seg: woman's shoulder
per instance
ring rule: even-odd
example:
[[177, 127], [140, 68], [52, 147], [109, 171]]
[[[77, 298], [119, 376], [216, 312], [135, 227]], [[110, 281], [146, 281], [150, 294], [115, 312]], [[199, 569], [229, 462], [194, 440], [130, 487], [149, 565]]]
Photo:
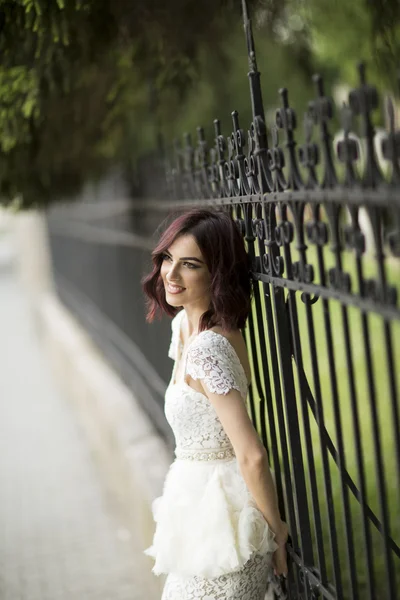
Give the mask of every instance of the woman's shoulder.
[[236, 329], [226, 330], [219, 326], [216, 326], [207, 331], [215, 332], [218, 336], [225, 338], [226, 341], [236, 349], [246, 348], [244, 340], [242, 333], [240, 329]]
[[235, 363], [239, 361], [249, 382], [251, 378], [251, 371], [245, 342], [242, 334], [240, 330], [225, 330], [218, 326], [215, 326], [199, 334], [191, 346], [192, 353], [198, 356], [199, 351], [204, 351], [207, 356], [208, 360], [214, 358], [222, 362]]
[[232, 346], [235, 350], [237, 349], [246, 348], [242, 333], [239, 329], [233, 330], [226, 330], [219, 326], [214, 326], [199, 333], [195, 339], [195, 345], [215, 346], [226, 345], [227, 347]]
[[211, 328], [200, 333], [189, 348], [186, 366], [188, 375], [194, 379], [202, 379], [211, 392], [226, 394], [232, 388], [236, 388], [242, 395], [244, 399], [247, 394], [247, 389], [251, 379], [251, 372], [245, 345], [243, 339], [244, 350], [238, 339], [239, 334], [232, 332], [221, 334], [217, 328]]
[[224, 329], [220, 326], [216, 325], [209, 330], [214, 332], [225, 337], [231, 342], [236, 342], [240, 339], [243, 339], [243, 337], [240, 329], [232, 329], [228, 330]]

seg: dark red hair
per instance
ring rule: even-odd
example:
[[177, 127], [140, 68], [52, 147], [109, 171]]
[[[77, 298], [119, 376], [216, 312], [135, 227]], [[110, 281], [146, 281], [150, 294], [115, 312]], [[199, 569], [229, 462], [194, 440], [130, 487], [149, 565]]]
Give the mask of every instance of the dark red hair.
[[162, 234], [160, 240], [152, 253], [153, 271], [142, 279], [142, 286], [147, 299], [147, 322], [152, 323], [157, 315], [158, 319], [165, 313], [173, 317], [181, 310], [169, 305], [166, 301], [164, 285], [160, 273], [164, 253], [179, 236], [190, 234], [195, 238], [211, 275], [211, 298], [209, 308], [200, 318], [199, 332], [217, 325], [226, 330], [244, 328], [250, 309], [252, 289], [250, 273], [250, 266], [243, 239], [235, 222], [229, 214], [220, 210], [202, 209], [193, 209], [175, 218]]

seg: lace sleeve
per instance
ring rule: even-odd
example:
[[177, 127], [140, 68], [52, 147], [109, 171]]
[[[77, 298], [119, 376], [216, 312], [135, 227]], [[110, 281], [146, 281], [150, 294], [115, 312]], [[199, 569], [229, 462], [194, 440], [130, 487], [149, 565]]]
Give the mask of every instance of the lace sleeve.
[[186, 372], [194, 379], [200, 379], [211, 393], [226, 394], [232, 389], [238, 390], [245, 399], [247, 395], [247, 379], [236, 352], [230, 342], [223, 336], [207, 330], [189, 349], [187, 357]]
[[168, 352], [168, 357], [176, 361], [178, 356], [178, 350], [180, 339], [180, 327], [183, 311], [179, 311], [171, 321], [171, 328], [172, 332], [170, 344]]

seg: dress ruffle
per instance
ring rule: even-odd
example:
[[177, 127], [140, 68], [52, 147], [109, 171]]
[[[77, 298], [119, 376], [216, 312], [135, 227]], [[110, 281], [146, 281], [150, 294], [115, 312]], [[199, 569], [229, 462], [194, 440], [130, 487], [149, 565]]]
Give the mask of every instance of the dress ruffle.
[[253, 499], [240, 472], [236, 459], [226, 461], [204, 462], [187, 461], [177, 459], [171, 466], [164, 483], [163, 495], [155, 499], [152, 506], [156, 529], [152, 546], [143, 552], [156, 560], [152, 570], [156, 575], [173, 573], [186, 577], [197, 576], [212, 578], [240, 570], [254, 553], [265, 554], [276, 550], [275, 536]]

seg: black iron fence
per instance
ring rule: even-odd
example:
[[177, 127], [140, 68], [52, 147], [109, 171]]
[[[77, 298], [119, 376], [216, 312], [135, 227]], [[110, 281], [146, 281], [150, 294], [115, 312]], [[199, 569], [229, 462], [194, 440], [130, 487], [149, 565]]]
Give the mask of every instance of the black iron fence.
[[252, 361], [253, 381], [249, 394], [249, 410], [266, 447], [276, 479], [281, 511], [290, 526], [288, 596], [293, 599], [397, 599], [400, 582], [400, 435], [399, 410], [400, 366], [400, 132], [395, 129], [395, 103], [387, 97], [384, 108], [388, 127], [385, 135], [376, 136], [371, 117], [380, 106], [376, 89], [367, 82], [364, 65], [359, 65], [359, 85], [340, 109], [342, 128], [333, 141], [330, 130], [335, 107], [319, 76], [314, 77], [316, 94], [304, 113], [304, 144], [296, 146], [297, 115], [291, 108], [287, 89], [279, 90], [280, 102], [273, 125], [266, 124], [251, 25], [243, 2], [253, 120], [247, 133], [241, 128], [237, 112], [232, 113], [232, 135], [223, 137], [219, 120], [214, 122], [215, 143], [209, 148], [202, 128], [195, 147], [187, 135], [162, 162], [166, 177], [155, 198], [128, 200], [118, 184], [103, 202], [89, 200], [52, 210], [48, 218], [55, 277], [61, 298], [74, 311], [127, 382], [132, 386], [162, 433], [172, 442], [162, 409], [163, 395], [172, 368], [166, 357], [170, 334], [169, 323], [146, 326], [139, 280], [148, 267], [154, 232], [166, 215], [196, 205], [212, 205], [231, 212], [244, 236], [251, 259], [255, 301], [244, 334]]

